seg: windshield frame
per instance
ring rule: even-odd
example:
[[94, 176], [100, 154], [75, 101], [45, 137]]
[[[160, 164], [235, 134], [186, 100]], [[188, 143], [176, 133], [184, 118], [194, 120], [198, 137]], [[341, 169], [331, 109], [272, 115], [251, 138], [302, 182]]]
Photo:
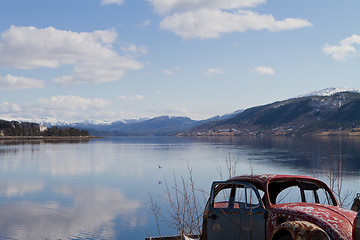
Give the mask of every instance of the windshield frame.
[[[301, 179], [291, 178], [281, 179], [277, 178], [269, 181], [267, 184], [268, 202], [269, 200], [270, 205], [276, 205], [280, 203], [275, 202], [279, 194], [285, 190], [291, 187], [299, 187], [301, 194], [301, 202], [306, 202], [304, 194], [304, 190], [312, 190], [315, 192], [320, 189], [323, 189], [329, 197], [328, 201], [330, 206], [338, 206], [338, 203], [333, 193], [327, 185], [319, 180], [315, 179]], [[319, 202], [316, 203], [320, 204]]]

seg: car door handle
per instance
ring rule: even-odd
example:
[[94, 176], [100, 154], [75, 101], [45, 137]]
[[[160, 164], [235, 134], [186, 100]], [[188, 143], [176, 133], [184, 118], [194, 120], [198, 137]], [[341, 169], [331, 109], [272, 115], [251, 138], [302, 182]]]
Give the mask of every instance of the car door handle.
[[214, 220], [218, 218], [218, 215], [214, 214], [213, 214], [209, 216], [209, 218]]

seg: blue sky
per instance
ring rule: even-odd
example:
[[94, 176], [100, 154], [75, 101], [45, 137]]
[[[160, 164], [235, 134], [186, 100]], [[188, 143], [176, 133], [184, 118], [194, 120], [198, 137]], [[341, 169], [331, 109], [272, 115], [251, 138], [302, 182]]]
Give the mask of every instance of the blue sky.
[[46, 119], [50, 121], [109, 121], [166, 115], [185, 116], [198, 120], [293, 97], [329, 87], [360, 87], [360, 56], [359, 1], [354, 0], [214, 0], [12, 0], [0, 0], [0, 119], [40, 121]]

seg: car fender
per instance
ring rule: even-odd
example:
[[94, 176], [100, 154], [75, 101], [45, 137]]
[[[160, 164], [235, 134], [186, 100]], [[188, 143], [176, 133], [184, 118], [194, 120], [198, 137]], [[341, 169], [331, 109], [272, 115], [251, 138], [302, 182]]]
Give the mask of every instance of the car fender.
[[294, 240], [300, 240], [317, 239], [326, 240], [330, 239], [326, 232], [318, 226], [312, 223], [305, 221], [289, 221], [281, 224], [275, 229], [271, 237], [271, 240], [276, 240], [280, 238], [281, 236], [286, 235], [291, 235]]

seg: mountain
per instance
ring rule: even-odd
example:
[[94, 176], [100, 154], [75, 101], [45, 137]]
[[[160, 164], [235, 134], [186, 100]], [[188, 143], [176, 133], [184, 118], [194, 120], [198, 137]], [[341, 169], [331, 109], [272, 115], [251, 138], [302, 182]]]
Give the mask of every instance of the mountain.
[[192, 120], [186, 117], [179, 117], [161, 116], [154, 118], [138, 122], [131, 123], [125, 124], [121, 126], [119, 125], [111, 131], [117, 135], [167, 135], [175, 133], [186, 130], [193, 127], [198, 124], [198, 121]]
[[203, 122], [201, 121], [196, 121], [186, 117], [179, 117], [161, 116], [150, 119], [126, 120], [116, 121], [111, 123], [103, 124], [93, 124], [84, 122], [71, 124], [72, 127], [76, 127], [82, 129], [88, 130], [91, 135], [98, 136], [116, 136], [139, 135], [171, 135], [180, 132], [185, 131]]
[[[351, 91], [336, 89], [328, 89], [327, 91], [312, 93], [307, 96], [295, 98], [283, 101], [280, 101], [265, 105], [250, 108], [234, 116], [224, 120], [208, 122], [200, 125], [180, 135], [290, 135], [323, 134], [333, 134], [341, 132], [348, 134], [357, 134], [360, 129], [360, 94], [357, 90]], [[328, 95], [323, 93], [328, 91]]]
[[178, 133], [186, 131], [201, 124], [217, 120], [222, 120], [227, 119], [237, 114], [243, 110], [239, 110], [232, 113], [221, 116], [217, 116], [204, 120], [196, 121], [198, 120], [193, 120], [187, 117], [180, 117], [162, 116], [149, 119], [144, 118], [140, 119], [133, 119], [123, 120], [107, 123], [102, 122], [100, 123], [86, 122], [67, 124], [62, 126], [72, 127], [89, 131], [90, 134], [94, 136], [117, 136], [140, 135], [174, 135]]
[[345, 92], [351, 92], [360, 93], [360, 88], [356, 88], [338, 87], [330, 87], [332, 88], [328, 88], [318, 91], [314, 91], [307, 94], [298, 96], [299, 97], [320, 96], [330, 96], [336, 93]]

